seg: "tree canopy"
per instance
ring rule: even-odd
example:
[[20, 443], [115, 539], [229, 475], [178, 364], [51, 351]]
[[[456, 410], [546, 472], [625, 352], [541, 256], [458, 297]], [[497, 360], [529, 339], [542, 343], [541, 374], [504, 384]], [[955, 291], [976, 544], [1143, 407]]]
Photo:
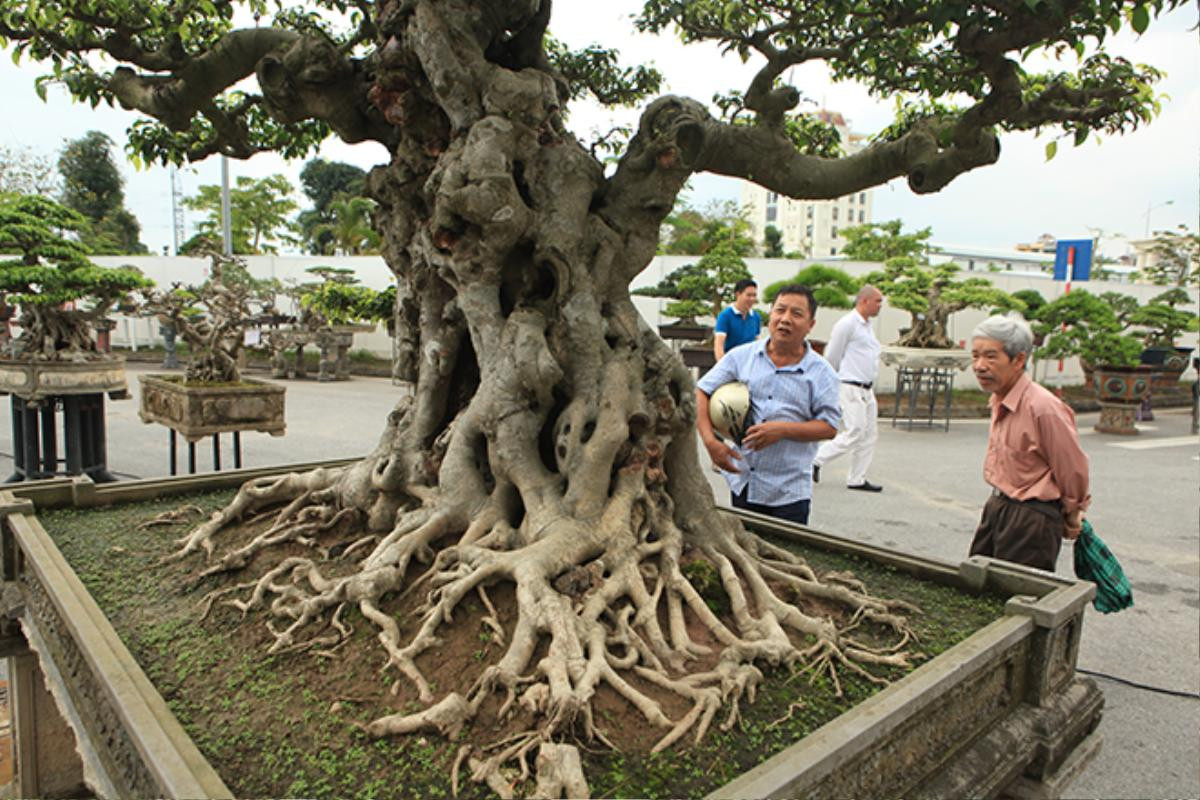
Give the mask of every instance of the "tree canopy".
[[663, 228], [663, 241], [660, 245], [660, 253], [674, 255], [703, 255], [718, 247], [741, 257], [749, 256], [757, 249], [751, 235], [751, 227], [743, 212], [733, 202], [714, 202], [703, 208], [696, 208], [682, 200], [666, 219]]
[[733, 245], [722, 241], [710, 249], [697, 261], [674, 270], [655, 286], [634, 290], [634, 294], [673, 299], [663, 310], [664, 315], [678, 318], [683, 321], [693, 321], [695, 317], [717, 316], [725, 305], [733, 300], [735, 286], [738, 281], [751, 278], [749, 270]]
[[949, 317], [956, 312], [968, 308], [993, 308], [999, 310], [1024, 310], [1024, 303], [981, 277], [959, 278], [960, 267], [951, 262], [933, 265], [911, 257], [899, 256], [888, 260], [883, 270], [872, 272], [863, 278], [863, 282], [875, 285], [887, 298], [891, 306], [910, 312], [911, 325], [903, 331], [897, 345], [924, 348], [953, 348], [957, 344], [948, 336]]
[[800, 284], [811, 288], [819, 308], [850, 308], [854, 306], [854, 297], [863, 283], [840, 268], [819, 264], [812, 264], [801, 269], [790, 278], [772, 283], [764, 290], [763, 299], [768, 305], [773, 304], [780, 289], [789, 284]]
[[1088, 367], [1130, 367], [1138, 363], [1142, 345], [1136, 337], [1127, 332], [1126, 325], [1109, 302], [1081, 288], [1059, 297], [1041, 307], [1033, 324], [1034, 332], [1043, 337], [1043, 343], [1034, 353], [1040, 358], [1061, 358], [1078, 357]]
[[0, 252], [18, 255], [0, 263], [0, 297], [21, 307], [22, 334], [15, 342], [17, 354], [32, 358], [55, 360], [99, 355], [92, 334], [92, 324], [132, 290], [153, 285], [134, 268], [107, 269], [94, 264], [87, 258], [88, 248], [69, 235], [86, 230], [89, 223], [82, 215], [45, 197], [34, 195], [0, 195]]
[[312, 203], [312, 207], [301, 211], [297, 220], [299, 231], [308, 250], [314, 254], [330, 254], [330, 249], [333, 245], [333, 235], [326, 226], [334, 224], [335, 220], [331, 205], [335, 200], [360, 197], [365, 189], [366, 172], [354, 165], [317, 158], [307, 161], [300, 174], [301, 188]]
[[39, 154], [29, 148], [0, 146], [0, 194], [27, 194], [56, 195], [60, 184], [60, 179], [53, 161], [47, 156]]
[[1169, 231], [1156, 231], [1153, 242], [1148, 249], [1152, 262], [1139, 270], [1139, 275], [1158, 285], [1189, 286], [1200, 287], [1200, 234], [1193, 232], [1184, 225], [1177, 230]]
[[[289, 218], [295, 211], [298, 204], [291, 198], [294, 188], [284, 175], [278, 174], [259, 179], [240, 175], [230, 191], [230, 202], [232, 246], [234, 255], [245, 255], [276, 252], [279, 243], [290, 241], [293, 224]], [[181, 248], [182, 252], [218, 249], [221, 238], [221, 186], [213, 184], [199, 186], [196, 196], [184, 198], [183, 205], [188, 208], [206, 212], [207, 216], [198, 225], [198, 235]]]
[[910, 233], [901, 233], [902, 221], [897, 219], [880, 223], [872, 223], [844, 228], [841, 235], [847, 240], [841, 252], [847, 259], [877, 262], [885, 262], [892, 258], [903, 257], [925, 260], [930, 248], [928, 241], [932, 233], [929, 227]]
[[112, 154], [113, 141], [104, 132], [90, 131], [83, 136], [66, 143], [57, 162], [62, 178], [62, 201], [65, 206], [79, 212], [89, 224], [78, 233], [91, 252], [101, 254], [138, 254], [147, 252], [146, 246], [140, 242], [140, 225], [134, 214], [124, 206], [124, 180]]

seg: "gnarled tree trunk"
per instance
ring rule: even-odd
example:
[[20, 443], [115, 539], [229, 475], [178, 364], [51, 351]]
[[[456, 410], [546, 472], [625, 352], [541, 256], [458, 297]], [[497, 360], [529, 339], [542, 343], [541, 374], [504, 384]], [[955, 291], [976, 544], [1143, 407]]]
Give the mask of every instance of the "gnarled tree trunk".
[[[348, 517], [364, 528], [364, 540], [345, 555], [361, 559], [350, 575], [328, 578], [319, 556], [285, 559], [242, 596], [214, 595], [275, 617], [276, 650], [323, 642], [342, 605], [355, 605], [378, 627], [390, 668], [415, 686], [425, 708], [415, 713], [384, 716], [367, 726], [374, 736], [431, 729], [453, 736], [494, 692], [538, 714], [539, 724], [491, 757], [470, 760], [475, 778], [501, 787], [498, 766], [539, 747], [539, 791], [577, 794], [586, 789], [570, 737], [604, 740], [589, 703], [602, 683], [620, 693], [663, 733], [657, 748], [703, 732], [722, 705], [732, 726], [741, 696], [753, 692], [762, 665], [802, 663], [864, 672], [859, 663], [905, 664], [906, 627], [896, 604], [869, 597], [854, 582], [824, 583], [792, 556], [755, 538], [717, 511], [696, 455], [694, 385], [686, 368], [636, 313], [627, 286], [654, 255], [659, 227], [685, 180], [698, 123], [690, 103], [669, 97], [651, 105], [625, 159], [612, 177], [558, 124], [559, 92], [551, 73], [521, 62], [529, 43], [540, 44], [544, 19], [534, 14], [512, 29], [507, 55], [483, 57], [494, 21], [466, 2], [457, 16], [420, 4], [393, 4], [381, 19], [381, 65], [371, 97], [400, 131], [393, 161], [370, 175], [369, 190], [379, 205], [385, 257], [397, 276], [401, 373], [413, 390], [393, 411], [375, 452], [353, 467], [253, 482], [223, 512], [185, 538], [178, 555], [208, 551], [211, 574], [242, 567], [255, 552], [285, 541], [308, 541]], [[508, 630], [489, 617], [506, 648], [469, 693], [440, 695], [416, 664], [461, 601], [499, 583], [515, 585], [516, 623]], [[778, 589], [824, 597], [897, 629], [897, 648], [877, 653], [854, 643], [829, 620], [807, 616]], [[405, 640], [379, 601], [406, 588], [405, 575], [414, 560], [428, 565], [425, 614], [417, 634]], [[226, 525], [271, 503], [287, 503], [271, 530], [247, 547], [221, 553], [218, 533]], [[680, 564], [698, 557], [711, 563], [733, 605], [730, 620], [717, 619], [685, 576]], [[626, 678], [633, 674], [691, 702], [692, 711], [675, 720]], [[688, 621], [705, 626], [722, 650], [714, 668], [696, 675], [688, 665], [703, 649], [688, 633]]]

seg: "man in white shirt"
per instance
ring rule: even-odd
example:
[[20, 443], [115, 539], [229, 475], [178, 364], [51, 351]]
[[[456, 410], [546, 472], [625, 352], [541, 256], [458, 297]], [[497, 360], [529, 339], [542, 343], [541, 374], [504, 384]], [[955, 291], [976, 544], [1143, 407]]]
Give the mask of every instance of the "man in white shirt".
[[877, 376], [881, 346], [871, 327], [870, 320], [879, 314], [883, 304], [883, 296], [877, 288], [866, 284], [858, 292], [854, 309], [835, 323], [823, 356], [837, 372], [840, 383], [839, 397], [842, 410], [842, 424], [835, 438], [822, 443], [814, 460], [814, 480], [819, 480], [820, 467], [847, 452], [851, 455], [846, 488], [879, 493], [883, 488], [866, 480], [866, 474], [871, 462], [877, 437], [877, 402], [872, 388]]

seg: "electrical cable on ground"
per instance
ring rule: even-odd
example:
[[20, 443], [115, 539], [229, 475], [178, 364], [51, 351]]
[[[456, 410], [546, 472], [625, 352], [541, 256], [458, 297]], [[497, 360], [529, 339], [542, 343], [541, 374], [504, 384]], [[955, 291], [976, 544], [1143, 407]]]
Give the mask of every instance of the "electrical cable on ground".
[[1076, 667], [1076, 672], [1112, 681], [1130, 686], [1130, 687], [1155, 693], [1192, 699], [1200, 699], [1200, 692], [1191, 692], [1152, 686], [1105, 673]]

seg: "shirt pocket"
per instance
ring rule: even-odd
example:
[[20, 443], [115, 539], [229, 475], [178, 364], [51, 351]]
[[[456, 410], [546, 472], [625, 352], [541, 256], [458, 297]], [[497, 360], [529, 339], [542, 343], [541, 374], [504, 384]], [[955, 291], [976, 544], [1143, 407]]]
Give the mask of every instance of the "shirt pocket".
[[1005, 454], [1005, 460], [1010, 468], [1019, 475], [1028, 478], [1033, 478], [1041, 475], [1046, 471], [1047, 465], [1037, 441], [1030, 431], [1024, 430], [1013, 430], [1009, 435]]

